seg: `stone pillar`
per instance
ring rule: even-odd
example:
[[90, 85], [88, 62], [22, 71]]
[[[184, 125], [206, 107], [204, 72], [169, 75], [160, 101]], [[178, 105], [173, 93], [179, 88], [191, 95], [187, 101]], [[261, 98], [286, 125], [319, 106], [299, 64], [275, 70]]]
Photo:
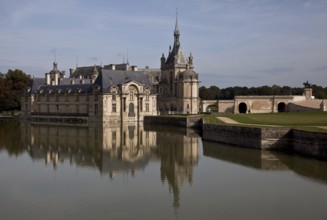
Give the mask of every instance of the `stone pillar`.
[[304, 88], [304, 95], [307, 100], [312, 99], [312, 88]]

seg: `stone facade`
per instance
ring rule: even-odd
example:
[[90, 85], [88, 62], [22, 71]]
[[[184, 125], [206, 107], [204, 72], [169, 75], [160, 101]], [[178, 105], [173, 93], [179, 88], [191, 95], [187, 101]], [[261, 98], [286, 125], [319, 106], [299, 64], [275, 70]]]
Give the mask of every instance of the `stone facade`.
[[66, 78], [64, 72], [58, 70], [57, 63], [54, 63], [53, 69], [48, 73], [45, 74], [45, 78], [35, 78], [29, 88], [27, 88], [22, 98], [22, 117], [37, 120], [80, 121], [123, 122], [143, 121], [144, 116], [150, 116], [157, 115], [158, 111], [162, 114], [170, 113], [189, 114], [197, 114], [199, 111], [199, 84], [198, 75], [194, 70], [192, 53], [187, 59], [184, 55], [181, 49], [179, 39], [180, 35], [177, 17], [174, 34], [174, 47], [169, 49], [169, 53], [166, 59], [163, 53], [161, 60], [161, 69], [155, 69], [146, 68], [138, 71], [136, 66], [131, 66], [127, 63], [98, 66], [79, 67], [75, 69], [70, 69], [69, 78]]
[[326, 111], [326, 104], [324, 100], [315, 99], [312, 95], [312, 88], [308, 88], [306, 87], [302, 96], [285, 95], [257, 96], [237, 96], [232, 100], [201, 100], [200, 104], [200, 108], [201, 112], [208, 112], [209, 107], [215, 107], [219, 113], [269, 113], [286, 112], [307, 112], [322, 111]]
[[149, 115], [157, 115], [157, 96], [152, 85], [147, 79], [145, 73], [140, 71], [117, 70], [93, 67], [93, 70], [86, 75], [78, 78], [65, 78], [58, 69], [55, 62], [54, 67], [50, 72], [45, 74], [45, 79], [39, 78], [35, 78], [30, 86], [26, 90], [22, 99], [22, 117], [34, 120], [47, 120], [74, 121], [79, 120], [93, 122], [108, 122], [112, 123], [135, 122], [143, 121], [144, 116]]
[[199, 111], [199, 83], [198, 74], [194, 70], [193, 61], [193, 57], [191, 53], [187, 59], [184, 55], [181, 49], [180, 42], [180, 32], [177, 17], [176, 22], [174, 34], [174, 44], [172, 49], [170, 46], [169, 51], [167, 59], [164, 54], [162, 54], [161, 61], [161, 78], [159, 83], [157, 86], [158, 98], [159, 106], [158, 106], [160, 113], [197, 114]]

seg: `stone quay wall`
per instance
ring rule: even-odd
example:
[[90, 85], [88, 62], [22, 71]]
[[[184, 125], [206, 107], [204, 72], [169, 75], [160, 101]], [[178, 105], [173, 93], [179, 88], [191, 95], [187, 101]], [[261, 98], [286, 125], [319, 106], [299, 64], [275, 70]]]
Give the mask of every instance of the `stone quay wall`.
[[202, 139], [206, 140], [218, 142], [240, 146], [249, 148], [264, 149], [270, 150], [275, 149], [286, 149], [291, 142], [290, 129], [282, 128], [265, 128], [243, 127], [238, 126], [216, 125], [211, 125], [205, 124], [202, 128]]
[[327, 133], [320, 133], [296, 130], [297, 129], [283, 128], [260, 128], [248, 127], [204, 124], [202, 128], [202, 138], [205, 140], [235, 145], [242, 147], [253, 148], [265, 150], [281, 150], [288, 151], [315, 158], [326, 160], [327, 158]]
[[201, 117], [181, 117], [175, 116], [177, 117], [165, 116], [145, 116], [144, 119], [144, 124], [157, 124], [173, 126], [191, 128], [201, 128], [202, 122], [202, 121]]
[[322, 133], [310, 132], [302, 131], [294, 129], [292, 131], [293, 147], [293, 151], [300, 154], [305, 155], [311, 156], [319, 159], [323, 159], [326, 160], [327, 158], [327, 133]]

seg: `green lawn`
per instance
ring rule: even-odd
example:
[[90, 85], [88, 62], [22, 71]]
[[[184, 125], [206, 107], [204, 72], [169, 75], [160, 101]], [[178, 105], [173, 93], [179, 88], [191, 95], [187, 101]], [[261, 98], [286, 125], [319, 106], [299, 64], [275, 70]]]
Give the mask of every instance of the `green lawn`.
[[263, 114], [213, 114], [203, 115], [203, 118], [206, 124], [226, 124], [223, 122], [216, 118], [219, 117], [227, 117], [232, 119], [240, 123], [244, 124], [244, 126], [259, 126], [257, 127], [271, 125], [280, 126], [312, 131], [327, 132], [327, 129], [318, 128], [322, 126], [327, 127], [327, 112], [302, 113], [298, 113], [294, 112], [295, 113], [285, 113]]
[[327, 112], [304, 113], [298, 113], [295, 112], [291, 113], [286, 113], [264, 114], [231, 114], [227, 116], [232, 119], [241, 123], [252, 124], [267, 125], [292, 126], [327, 126]]

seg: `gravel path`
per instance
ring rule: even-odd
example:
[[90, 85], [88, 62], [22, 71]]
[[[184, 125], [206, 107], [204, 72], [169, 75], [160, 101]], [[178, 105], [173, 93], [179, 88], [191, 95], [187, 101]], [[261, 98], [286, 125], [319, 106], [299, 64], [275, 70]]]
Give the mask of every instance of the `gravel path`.
[[[241, 123], [236, 121], [230, 118], [226, 117], [217, 117], [218, 119], [227, 124], [243, 124]], [[271, 125], [259, 125], [262, 126], [276, 127], [280, 127], [281, 126]], [[318, 126], [318, 128], [327, 129], [327, 126]], [[254, 125], [252, 124], [247, 124], [250, 125]]]
[[225, 123], [230, 124], [240, 124], [240, 123], [234, 120], [227, 117], [217, 117], [217, 118]]

